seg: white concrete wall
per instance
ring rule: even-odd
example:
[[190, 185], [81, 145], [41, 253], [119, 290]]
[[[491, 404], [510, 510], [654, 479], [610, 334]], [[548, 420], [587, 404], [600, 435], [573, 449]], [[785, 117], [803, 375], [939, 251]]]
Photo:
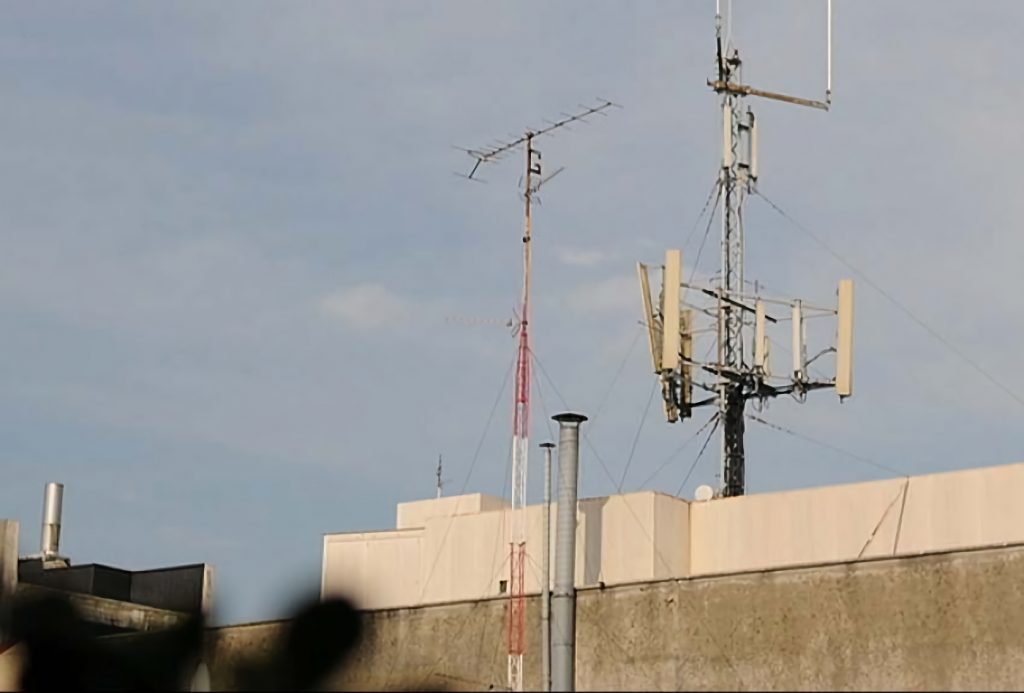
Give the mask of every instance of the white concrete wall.
[[1024, 541], [1024, 463], [911, 478], [907, 491], [906, 507], [895, 553], [908, 554], [964, 547]]
[[890, 480], [834, 486], [692, 503], [690, 507], [691, 575], [726, 573], [805, 564], [845, 561], [871, 557], [903, 555], [1024, 541], [1024, 463]]
[[399, 503], [397, 507], [396, 529], [402, 529], [423, 527], [428, 519], [436, 517], [450, 517], [454, 515], [472, 515], [484, 512], [503, 509], [509, 504], [502, 498], [485, 494], [476, 493]]
[[690, 515], [692, 504], [675, 497], [661, 493], [654, 495], [655, 511], [653, 529], [653, 535], [657, 549], [654, 559], [653, 572], [655, 578], [660, 579], [685, 576], [691, 574], [691, 540], [692, 532]]
[[897, 479], [769, 494], [760, 494], [690, 503], [691, 575], [734, 572], [794, 564], [838, 561], [856, 558], [864, 548], [866, 556], [891, 553], [894, 526], [880, 528], [871, 544], [865, 549], [872, 532], [889, 506], [894, 503], [898, 506], [904, 480]]
[[[1024, 463], [902, 479], [893, 479], [692, 503], [659, 493], [642, 492], [578, 501], [576, 585], [618, 584], [668, 578], [739, 572], [1024, 541]], [[400, 505], [398, 522], [407, 528], [388, 532], [325, 536], [324, 593], [334, 590], [356, 595], [364, 604], [379, 607], [468, 600], [500, 596], [500, 581], [508, 579], [508, 507], [500, 498], [474, 495]], [[542, 506], [526, 508], [528, 566], [525, 580], [527, 593], [540, 592]], [[556, 510], [553, 506], [551, 528], [553, 545]], [[423, 522], [418, 529], [407, 526], [414, 521]]]
[[407, 602], [414, 600], [420, 593], [422, 562], [421, 545], [424, 529], [377, 532], [328, 535], [324, 537], [321, 597], [343, 595], [354, 600], [360, 608], [371, 609], [393, 607], [396, 600]]
[[[509, 579], [509, 526], [511, 511], [505, 503], [503, 509], [472, 513], [463, 512], [463, 507], [493, 507], [495, 498], [462, 496], [463, 503], [448, 499], [404, 504], [398, 519], [406, 527], [389, 531], [325, 535], [321, 595], [344, 594], [352, 597], [364, 608], [382, 608], [496, 597], [503, 594], [501, 582]], [[619, 496], [582, 500], [578, 503], [576, 586], [642, 581], [685, 571], [688, 556], [685, 526], [687, 502], [661, 494], [643, 492]], [[543, 506], [526, 507], [527, 557], [525, 588], [530, 595], [541, 592]], [[554, 546], [557, 504], [553, 504], [550, 529], [552, 551]], [[655, 517], [664, 517], [665, 527], [656, 536]], [[408, 527], [413, 518], [422, 518], [422, 527]], [[440, 507], [428, 508], [432, 501]]]

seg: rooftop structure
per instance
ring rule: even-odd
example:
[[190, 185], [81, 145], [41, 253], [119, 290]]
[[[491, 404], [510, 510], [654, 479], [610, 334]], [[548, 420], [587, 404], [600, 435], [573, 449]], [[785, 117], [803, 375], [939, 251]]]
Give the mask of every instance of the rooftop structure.
[[179, 623], [190, 614], [209, 613], [212, 606], [213, 584], [213, 567], [202, 563], [135, 571], [95, 563], [75, 565], [60, 550], [63, 486], [59, 484], [47, 484], [45, 496], [40, 551], [26, 556], [19, 551], [19, 522], [15, 520], [0, 520], [0, 604], [6, 606], [14, 598], [58, 593], [69, 601], [97, 635], [160, 629]]
[[[579, 500], [576, 552], [576, 582], [579, 587], [621, 584], [856, 561], [860, 559], [921, 554], [1024, 542], [1024, 462], [1016, 464], [910, 477], [695, 502], [650, 491]], [[323, 540], [322, 595], [346, 594], [367, 610], [502, 597], [507, 589], [508, 555], [501, 542], [511, 510], [500, 498], [477, 494], [398, 504], [396, 529], [368, 532], [326, 534]], [[541, 547], [542, 505], [526, 506], [529, 546]], [[525, 587], [529, 594], [540, 593], [541, 556], [529, 553]]]

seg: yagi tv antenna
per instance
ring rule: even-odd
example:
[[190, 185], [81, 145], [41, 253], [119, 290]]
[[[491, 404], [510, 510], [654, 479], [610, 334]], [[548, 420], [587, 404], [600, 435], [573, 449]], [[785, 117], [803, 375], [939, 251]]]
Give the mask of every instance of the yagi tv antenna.
[[543, 174], [540, 151], [533, 147], [536, 139], [577, 123], [586, 123], [591, 116], [607, 116], [606, 110], [618, 106], [609, 100], [601, 100], [593, 106], [583, 106], [575, 113], [563, 113], [557, 121], [546, 121], [545, 127], [526, 130], [522, 135], [474, 149], [463, 149], [475, 160], [469, 172], [464, 176], [470, 180], [479, 180], [478, 173], [483, 164], [498, 161], [521, 146], [525, 153], [525, 170], [522, 183], [525, 212], [522, 259], [523, 267], [523, 282], [518, 327], [518, 349], [513, 420], [512, 467], [512, 494], [510, 532], [510, 558], [508, 652], [508, 684], [511, 691], [523, 691], [523, 655], [525, 648], [526, 612], [525, 589], [526, 562], [526, 485], [530, 410], [531, 353], [528, 327], [530, 312], [532, 265], [532, 210], [534, 199], [540, 188], [564, 169], [560, 168], [547, 176]]
[[[610, 101], [602, 100], [597, 105], [589, 107], [581, 105], [579, 111], [573, 114], [564, 113], [560, 114], [560, 119], [555, 121], [545, 120], [545, 127], [536, 129], [527, 129], [522, 135], [509, 137], [507, 141], [500, 141], [477, 148], [469, 148], [455, 147], [471, 156], [475, 161], [468, 174], [456, 174], [468, 179], [483, 182], [476, 175], [481, 165], [485, 163], [491, 163], [501, 160], [507, 154], [526, 144], [529, 151], [534, 139], [562, 128], [568, 128], [574, 123], [588, 123], [587, 118], [594, 115], [607, 116], [606, 109], [620, 106]], [[528, 156], [528, 170], [530, 165]], [[557, 172], [549, 177], [556, 176]]]

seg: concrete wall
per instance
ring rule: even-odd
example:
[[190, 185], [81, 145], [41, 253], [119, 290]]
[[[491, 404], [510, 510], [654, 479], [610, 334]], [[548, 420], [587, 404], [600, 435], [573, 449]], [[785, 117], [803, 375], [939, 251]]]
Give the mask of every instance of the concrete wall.
[[757, 495], [690, 503], [691, 575], [734, 572], [782, 566], [856, 559], [863, 552], [863, 556], [892, 555], [896, 528], [905, 480], [899, 479]]
[[321, 596], [343, 593], [366, 609], [382, 608], [391, 605], [391, 595], [419, 595], [421, 587], [421, 546], [424, 530], [421, 528], [379, 532], [324, 536]]
[[508, 503], [502, 498], [485, 494], [476, 493], [456, 496], [447, 496], [439, 498], [398, 503], [396, 515], [396, 529], [421, 528], [428, 519], [461, 515], [468, 515], [508, 508]]
[[[649, 491], [579, 501], [577, 539], [577, 587], [663, 578], [692, 577], [885, 556], [908, 555], [959, 548], [1024, 542], [1024, 463], [916, 477], [693, 502]], [[400, 607], [498, 596], [507, 572], [509, 508], [476, 512], [472, 510], [500, 504], [501, 499], [475, 495], [400, 505], [399, 522], [421, 521], [423, 527], [355, 535], [339, 534], [325, 536], [323, 593], [341, 592], [356, 595], [370, 608]], [[540, 590], [542, 507], [527, 507], [527, 593]], [[393, 543], [404, 532], [417, 532], [415, 542]], [[389, 546], [371, 547], [374, 542], [392, 542]]]
[[0, 604], [13, 595], [17, 586], [18, 574], [19, 540], [19, 524], [17, 520], [2, 519], [0, 523]]
[[[1024, 546], [1010, 547], [641, 584], [580, 591], [578, 607], [578, 686], [581, 690], [904, 689], [1020, 689], [1024, 679]], [[355, 689], [443, 686], [451, 690], [496, 690], [505, 684], [505, 599], [368, 612], [368, 636], [350, 668], [336, 677], [332, 686]], [[265, 651], [274, 644], [282, 626], [272, 623], [216, 629], [206, 655], [214, 687], [231, 686], [230, 668], [248, 653]], [[537, 599], [528, 603], [527, 688], [538, 687]]]
[[909, 689], [942, 690], [977, 689], [1019, 689], [1024, 679], [1024, 592], [1019, 586], [1024, 574], [1024, 551], [1018, 548], [747, 574], [625, 588], [601, 595], [590, 593], [580, 600], [580, 687], [631, 690], [726, 689], [860, 690]]
[[695, 576], [881, 556], [907, 555], [951, 549], [1024, 542], [1024, 463], [913, 477], [690, 503], [691, 575]]
[[24, 654], [24, 646], [10, 643], [0, 644], [0, 691], [14, 691], [19, 690]]
[[[480, 495], [444, 499], [444, 512], [435, 513], [419, 506], [413, 514], [399, 512], [401, 523], [417, 516], [424, 526], [376, 532], [331, 534], [324, 537], [321, 595], [347, 594], [363, 608], [388, 608], [499, 597], [509, 572], [508, 524], [511, 516], [508, 506], [492, 511], [452, 514], [457, 498], [468, 498], [467, 507], [481, 505]], [[576, 586], [619, 583], [685, 574], [688, 569], [687, 504], [679, 499], [652, 491], [580, 501], [578, 507]], [[527, 547], [526, 592], [534, 595], [541, 591], [543, 505], [526, 507]], [[553, 504], [550, 530], [553, 547], [557, 504]], [[429, 506], [430, 501], [412, 505]]]
[[[16, 595], [18, 571], [19, 537], [19, 523], [14, 520], [0, 520], [0, 613], [7, 608], [10, 599]], [[16, 690], [20, 676], [22, 657], [21, 647], [14, 643], [7, 641], [5, 633], [0, 629], [0, 691]]]
[[17, 593], [19, 598], [36, 598], [54, 596], [65, 598], [84, 620], [94, 626], [105, 626], [110, 628], [134, 631], [150, 631], [166, 629], [184, 622], [188, 618], [187, 614], [124, 601], [104, 598], [91, 595], [63, 591], [26, 583], [18, 585]]

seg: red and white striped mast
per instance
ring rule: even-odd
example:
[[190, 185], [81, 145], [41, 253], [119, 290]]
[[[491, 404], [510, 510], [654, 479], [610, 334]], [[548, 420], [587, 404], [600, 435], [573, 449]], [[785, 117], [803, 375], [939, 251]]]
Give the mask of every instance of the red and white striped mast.
[[563, 169], [558, 169], [546, 178], [542, 178], [541, 155], [532, 145], [535, 138], [575, 122], [584, 122], [585, 117], [602, 112], [616, 104], [606, 101], [573, 115], [563, 114], [562, 118], [536, 131], [528, 130], [522, 137], [483, 150], [465, 150], [477, 160], [467, 178], [473, 179], [481, 163], [494, 161], [520, 145], [525, 145], [526, 163], [524, 194], [525, 216], [523, 242], [523, 274], [520, 313], [518, 324], [518, 345], [513, 417], [511, 521], [509, 527], [509, 564], [510, 568], [508, 622], [508, 688], [513, 691], [523, 691], [523, 657], [526, 645], [525, 576], [527, 557], [526, 504], [530, 411], [531, 356], [529, 322], [531, 302], [532, 248], [532, 209], [533, 197], [544, 183]]
[[532, 265], [532, 216], [533, 176], [541, 174], [539, 155], [533, 148], [533, 132], [526, 135], [525, 210], [525, 222], [523, 239], [523, 276], [513, 418], [512, 459], [512, 507], [510, 529], [510, 561], [508, 641], [508, 679], [510, 690], [521, 691], [523, 680], [523, 655], [525, 648], [525, 598], [526, 530], [525, 514], [528, 461], [530, 407], [530, 367], [529, 320]]

